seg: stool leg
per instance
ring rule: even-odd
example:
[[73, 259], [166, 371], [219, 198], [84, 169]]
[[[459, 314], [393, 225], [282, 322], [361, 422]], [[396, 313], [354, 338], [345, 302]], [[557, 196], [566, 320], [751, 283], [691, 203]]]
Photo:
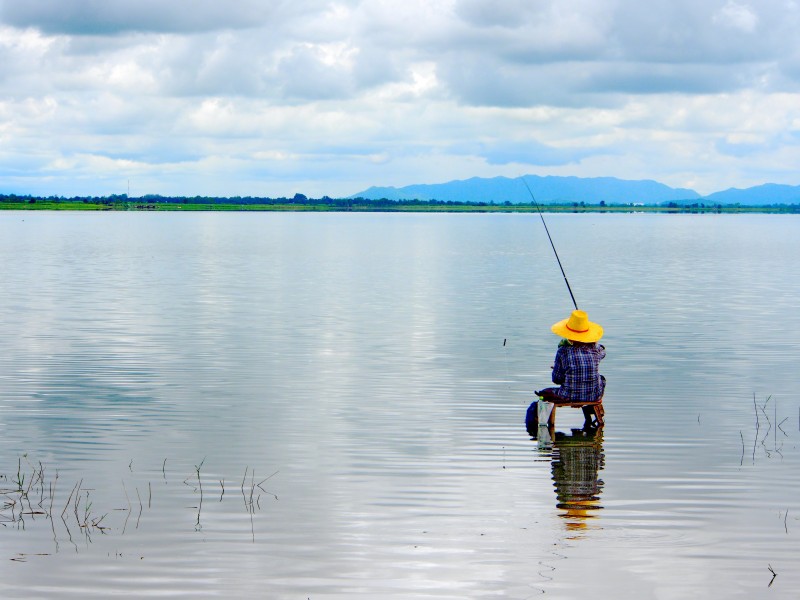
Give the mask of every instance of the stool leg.
[[554, 404], [552, 408], [548, 422], [548, 424], [550, 428], [554, 428], [555, 426], [555, 421], [556, 405]]
[[602, 404], [599, 404], [594, 407], [595, 415], [597, 419], [598, 423], [598, 425], [604, 425], [604, 409]]

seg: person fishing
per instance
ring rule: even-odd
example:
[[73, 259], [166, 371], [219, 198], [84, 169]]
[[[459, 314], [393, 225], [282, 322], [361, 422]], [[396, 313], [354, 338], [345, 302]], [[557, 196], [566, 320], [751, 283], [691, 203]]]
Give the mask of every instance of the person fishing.
[[[569, 318], [558, 322], [551, 327], [552, 332], [563, 338], [559, 343], [552, 371], [552, 381], [560, 387], [545, 388], [534, 393], [543, 400], [554, 404], [573, 403], [590, 403], [602, 401], [606, 383], [605, 377], [599, 374], [599, 363], [606, 355], [605, 346], [596, 343], [603, 337], [603, 328], [599, 324], [589, 321], [587, 313], [581, 310], [573, 310]], [[582, 406], [586, 425], [592, 424], [592, 416], [597, 414], [593, 406]], [[602, 418], [599, 414], [598, 422], [602, 425]]]
[[[575, 309], [568, 318], [553, 325], [550, 330], [563, 338], [558, 347], [552, 373], [552, 381], [560, 387], [546, 388], [535, 392], [542, 400], [556, 405], [567, 404], [598, 403], [602, 401], [606, 380], [599, 372], [599, 362], [606, 356], [605, 347], [596, 343], [603, 337], [603, 328], [599, 324], [589, 321], [587, 313], [579, 309], [559, 256], [539, 205], [525, 178], [521, 178], [539, 215]], [[586, 427], [592, 426], [592, 416], [596, 417], [596, 425], [603, 425], [603, 407], [599, 405], [582, 406]], [[537, 434], [538, 424], [537, 402], [533, 402], [528, 408], [526, 415], [526, 427], [530, 435], [535, 438]]]

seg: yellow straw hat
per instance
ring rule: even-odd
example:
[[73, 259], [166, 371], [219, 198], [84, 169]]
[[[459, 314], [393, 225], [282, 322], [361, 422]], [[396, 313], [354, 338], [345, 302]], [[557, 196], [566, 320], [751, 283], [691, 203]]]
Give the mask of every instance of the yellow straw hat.
[[551, 329], [555, 334], [572, 341], [588, 343], [595, 342], [601, 339], [603, 335], [603, 328], [598, 324], [589, 321], [587, 313], [581, 310], [574, 310], [568, 319], [560, 321], [552, 326]]

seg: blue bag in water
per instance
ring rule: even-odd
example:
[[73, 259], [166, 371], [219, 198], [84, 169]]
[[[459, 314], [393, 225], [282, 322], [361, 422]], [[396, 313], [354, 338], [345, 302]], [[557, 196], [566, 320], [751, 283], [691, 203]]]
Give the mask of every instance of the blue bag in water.
[[526, 429], [530, 436], [535, 439], [538, 434], [538, 401], [533, 401], [527, 409], [525, 421]]

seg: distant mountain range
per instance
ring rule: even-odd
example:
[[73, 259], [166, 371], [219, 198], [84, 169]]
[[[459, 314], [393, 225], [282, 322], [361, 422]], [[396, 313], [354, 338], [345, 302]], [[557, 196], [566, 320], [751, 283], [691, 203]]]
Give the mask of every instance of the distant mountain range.
[[[544, 204], [583, 202], [590, 204], [609, 203], [660, 204], [672, 202], [680, 204], [693, 203], [759, 205], [800, 203], [800, 186], [767, 184], [745, 189], [732, 188], [703, 197], [692, 189], [674, 188], [652, 180], [625, 180], [609, 177], [590, 178], [526, 175], [525, 179], [538, 202]], [[419, 184], [402, 187], [371, 187], [350, 197], [355, 198], [401, 200], [432, 200], [460, 202], [531, 203], [531, 196], [520, 178], [497, 177], [493, 178], [475, 178], [438, 184]]]

